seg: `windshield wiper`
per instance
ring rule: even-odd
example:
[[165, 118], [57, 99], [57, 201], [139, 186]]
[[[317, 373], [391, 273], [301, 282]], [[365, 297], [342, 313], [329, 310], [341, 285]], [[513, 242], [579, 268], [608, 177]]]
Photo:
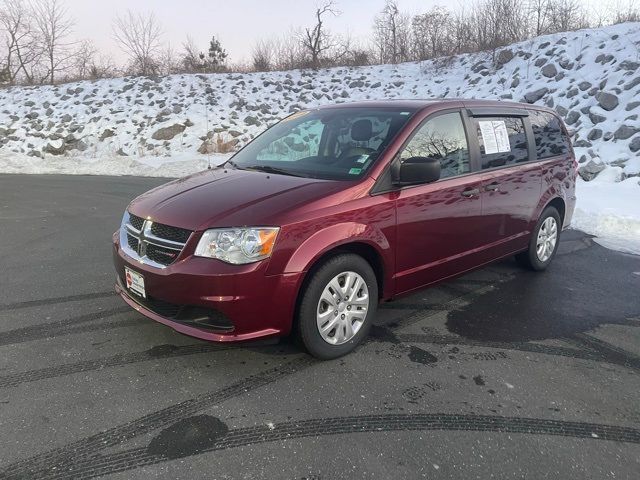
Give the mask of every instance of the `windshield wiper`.
[[293, 176], [298, 177], [307, 177], [309, 176], [299, 173], [294, 173], [288, 170], [283, 169], [266, 165], [254, 165], [250, 166], [244, 167], [244, 169], [249, 170], [262, 171], [262, 172], [278, 174]]

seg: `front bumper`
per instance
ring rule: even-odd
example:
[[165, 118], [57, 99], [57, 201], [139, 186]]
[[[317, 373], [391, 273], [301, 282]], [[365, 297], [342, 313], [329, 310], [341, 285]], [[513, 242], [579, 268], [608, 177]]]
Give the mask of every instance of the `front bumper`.
[[[116, 290], [127, 304], [147, 317], [168, 326], [181, 333], [205, 340], [220, 342], [235, 342], [273, 336], [281, 336], [290, 333], [301, 273], [274, 275], [266, 275], [267, 261], [244, 265], [232, 265], [213, 259], [202, 258], [189, 255], [162, 269], [146, 265], [130, 257], [120, 248], [118, 235], [114, 235], [113, 256], [117, 275]], [[213, 311], [220, 321], [213, 320], [210, 325], [199, 325], [188, 318], [170, 318], [163, 309], [154, 308], [156, 304], [179, 306], [187, 306], [190, 310]], [[125, 266], [144, 275], [145, 289], [148, 299], [144, 301], [125, 288], [124, 273]]]

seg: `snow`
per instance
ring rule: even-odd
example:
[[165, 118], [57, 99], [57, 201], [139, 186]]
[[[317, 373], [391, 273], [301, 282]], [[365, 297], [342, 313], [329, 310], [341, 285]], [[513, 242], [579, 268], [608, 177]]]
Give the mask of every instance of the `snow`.
[[[602, 181], [599, 176], [589, 183], [579, 179], [576, 187], [578, 200], [571, 226], [596, 236], [596, 241], [605, 247], [629, 253], [640, 254], [640, 186], [638, 177], [629, 178], [617, 183], [611, 182], [608, 174]], [[610, 167], [602, 173], [614, 168]]]
[[[544, 88], [549, 90], [536, 102], [556, 109], [571, 125], [576, 154], [582, 165], [598, 157], [607, 167], [591, 182], [579, 181], [574, 226], [599, 237], [601, 243], [623, 250], [640, 253], [638, 246], [640, 151], [633, 152], [640, 140], [640, 83], [633, 85], [640, 77], [640, 23], [630, 23], [601, 28], [543, 36], [506, 47], [515, 54], [505, 65], [495, 65], [490, 51], [416, 63], [245, 74], [186, 75], [109, 79], [40, 87], [14, 87], [0, 90], [0, 173], [182, 176], [222, 163], [230, 155], [204, 155], [197, 152], [211, 133], [241, 147], [270, 125], [296, 110], [332, 103], [372, 99], [462, 97], [524, 101], [526, 95]], [[597, 94], [602, 91], [615, 95], [619, 104], [609, 112], [600, 106]], [[174, 126], [179, 133], [167, 140], [156, 140], [158, 130]], [[558, 74], [554, 79], [543, 76], [540, 70], [547, 64], [555, 64]], [[622, 125], [639, 131], [626, 138], [614, 134]], [[603, 130], [598, 139], [588, 140], [588, 135], [596, 129]]]

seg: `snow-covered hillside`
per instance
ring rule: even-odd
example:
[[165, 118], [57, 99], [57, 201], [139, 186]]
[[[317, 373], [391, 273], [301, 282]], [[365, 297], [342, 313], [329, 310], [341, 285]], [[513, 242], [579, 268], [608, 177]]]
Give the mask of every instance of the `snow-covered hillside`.
[[180, 75], [157, 78], [124, 78], [50, 86], [0, 89], [0, 172], [23, 173], [59, 173], [128, 174], [171, 176], [182, 175], [205, 168], [208, 162], [219, 163], [229, 156], [198, 153], [241, 146], [269, 125], [293, 111], [327, 103], [369, 99], [453, 97], [494, 98], [544, 104], [556, 109], [575, 133], [574, 142], [585, 182], [580, 182], [578, 210], [574, 225], [591, 233], [610, 236], [621, 248], [640, 252], [640, 23], [630, 23], [610, 27], [544, 36], [490, 53], [471, 54], [421, 63], [321, 70], [240, 74]]

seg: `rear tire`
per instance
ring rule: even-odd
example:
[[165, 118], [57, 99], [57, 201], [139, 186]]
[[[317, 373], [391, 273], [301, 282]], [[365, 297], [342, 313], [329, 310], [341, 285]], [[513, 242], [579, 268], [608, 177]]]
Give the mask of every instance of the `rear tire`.
[[549, 206], [542, 213], [531, 235], [529, 249], [516, 255], [516, 259], [521, 266], [534, 271], [542, 271], [546, 269], [554, 257], [558, 247], [561, 228], [561, 221], [559, 213], [555, 207]]
[[298, 338], [310, 354], [317, 358], [325, 360], [337, 358], [351, 352], [367, 336], [376, 313], [378, 301], [378, 288], [375, 273], [367, 261], [355, 254], [340, 254], [327, 260], [316, 269], [303, 292], [296, 319]]

